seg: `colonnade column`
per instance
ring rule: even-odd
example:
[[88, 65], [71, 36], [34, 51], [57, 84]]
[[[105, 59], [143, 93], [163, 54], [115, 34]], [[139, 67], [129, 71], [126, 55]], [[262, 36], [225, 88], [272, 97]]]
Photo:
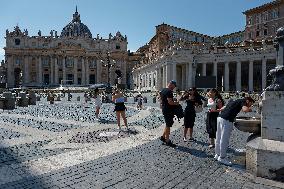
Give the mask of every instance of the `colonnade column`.
[[7, 58], [7, 79], [6, 77], [7, 81], [7, 87], [10, 88], [14, 87], [15, 83], [14, 68], [14, 56], [12, 55], [13, 56], [8, 55]]
[[181, 71], [182, 77], [181, 76], [182, 80], [181, 83], [182, 81], [182, 85], [181, 90], [185, 90], [186, 88], [186, 65], [184, 64], [183, 63]]
[[58, 71], [58, 58], [56, 55], [54, 58], [54, 76], [55, 76], [54, 80], [54, 84], [59, 84]]
[[138, 91], [139, 87], [139, 75], [137, 71], [136, 76], [136, 88]]
[[85, 57], [81, 57], [81, 85], [86, 85], [86, 74], [85, 61]]
[[160, 84], [161, 79], [161, 75], [160, 71], [161, 73], [161, 69], [158, 65], [156, 68], [156, 77], [155, 88], [156, 90], [160, 90]]
[[168, 83], [171, 79], [172, 81], [171, 76], [171, 71], [172, 73], [171, 69], [171, 66], [168, 62], [166, 65], [166, 76], [165, 85], [166, 87]]
[[193, 87], [193, 73], [192, 64], [190, 61], [187, 65], [187, 74], [188, 78], [187, 81], [188, 81], [187, 86], [189, 88]]
[[267, 59], [265, 58], [263, 59], [262, 60], [262, 90], [266, 88], [266, 78], [267, 76], [266, 71], [266, 67]]
[[163, 79], [162, 88], [166, 87], [166, 79], [167, 81], [166, 72], [166, 65], [163, 65], [162, 69], [163, 67]]
[[238, 61], [236, 65], [236, 70], [237, 68], [236, 73], [236, 89], [237, 91], [241, 91], [241, 61]]
[[78, 65], [77, 67], [78, 63], [77, 65], [78, 61], [78, 57], [75, 57], [74, 60], [74, 68], [73, 66], [74, 73], [73, 78], [74, 76], [74, 84], [77, 85], [78, 83]]
[[206, 76], [206, 63], [203, 63], [202, 66], [202, 76]]
[[29, 56], [24, 56], [24, 84], [28, 84], [29, 82], [29, 64], [28, 66], [29, 62]]
[[143, 75], [139, 74], [138, 81], [138, 89], [140, 92], [142, 85], [142, 76]]
[[[172, 80], [175, 80], [175, 82], [177, 78], [176, 75], [176, 65], [175, 61], [172, 65]], [[179, 85], [181, 85], [180, 83]]]
[[151, 77], [151, 90], [153, 90], [154, 84], [154, 73], [156, 72], [152, 72]]
[[215, 84], [216, 82], [216, 88], [217, 88], [217, 69], [218, 63], [219, 62], [215, 61], [213, 63], [213, 76], [215, 76], [216, 77], [215, 81], [216, 79]]
[[224, 79], [224, 83], [225, 91], [229, 91], [229, 62], [225, 62], [225, 70]]
[[252, 93], [253, 89], [253, 61], [250, 61], [249, 64], [249, 91], [251, 91]]
[[40, 55], [38, 58], [38, 70], [37, 75], [38, 73], [37, 78], [38, 78], [37, 83], [40, 85], [42, 85], [42, 73], [43, 75], [42, 70], [42, 59]]

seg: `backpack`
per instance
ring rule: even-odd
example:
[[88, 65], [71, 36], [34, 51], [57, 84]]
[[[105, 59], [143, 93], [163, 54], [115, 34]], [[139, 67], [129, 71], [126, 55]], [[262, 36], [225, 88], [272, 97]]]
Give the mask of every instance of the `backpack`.
[[180, 119], [184, 117], [184, 112], [182, 107], [179, 103], [179, 105], [176, 105], [174, 111], [174, 115], [176, 115], [178, 119]]

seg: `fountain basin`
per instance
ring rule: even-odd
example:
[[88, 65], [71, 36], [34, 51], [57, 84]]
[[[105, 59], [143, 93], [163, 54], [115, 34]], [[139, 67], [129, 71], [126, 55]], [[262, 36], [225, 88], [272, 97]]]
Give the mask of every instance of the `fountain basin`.
[[239, 130], [244, 132], [255, 133], [260, 133], [261, 131], [261, 118], [257, 117], [236, 117], [236, 119], [234, 123], [234, 126]]

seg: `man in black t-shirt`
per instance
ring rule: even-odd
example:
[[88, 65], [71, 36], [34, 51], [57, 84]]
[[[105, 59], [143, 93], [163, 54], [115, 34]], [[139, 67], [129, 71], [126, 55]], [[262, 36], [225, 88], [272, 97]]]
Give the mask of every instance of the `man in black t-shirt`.
[[162, 111], [165, 121], [166, 125], [164, 129], [163, 135], [160, 138], [161, 141], [167, 143], [165, 144], [171, 147], [176, 147], [176, 145], [171, 142], [169, 138], [170, 132], [170, 126], [171, 128], [174, 122], [173, 120], [174, 118], [174, 110], [176, 105], [180, 105], [179, 104], [178, 102], [174, 102], [173, 97], [173, 90], [176, 86], [176, 82], [173, 80], [168, 83], [168, 87], [161, 90], [160, 94], [161, 106]]
[[219, 162], [226, 165], [231, 165], [232, 163], [228, 160], [226, 158], [226, 153], [229, 143], [230, 136], [233, 129], [233, 123], [237, 115], [241, 110], [244, 112], [248, 112], [252, 111], [251, 107], [254, 102], [254, 100], [250, 97], [246, 97], [242, 99], [232, 100], [230, 100], [226, 106], [221, 109], [221, 113], [217, 119], [217, 130], [216, 137], [215, 150], [215, 154], [214, 158]]

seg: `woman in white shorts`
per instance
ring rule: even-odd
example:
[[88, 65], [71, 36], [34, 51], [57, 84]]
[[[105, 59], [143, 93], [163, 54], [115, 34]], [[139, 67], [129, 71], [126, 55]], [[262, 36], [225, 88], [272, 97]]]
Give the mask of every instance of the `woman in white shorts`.
[[96, 112], [95, 113], [96, 119], [99, 119], [99, 115], [100, 109], [102, 105], [102, 101], [101, 97], [99, 93], [99, 91], [95, 91], [95, 97], [94, 95], [95, 102]]

